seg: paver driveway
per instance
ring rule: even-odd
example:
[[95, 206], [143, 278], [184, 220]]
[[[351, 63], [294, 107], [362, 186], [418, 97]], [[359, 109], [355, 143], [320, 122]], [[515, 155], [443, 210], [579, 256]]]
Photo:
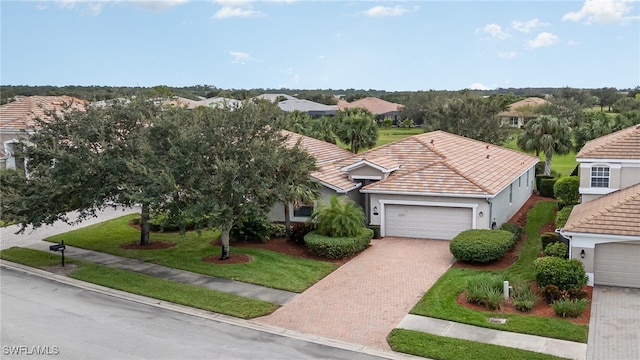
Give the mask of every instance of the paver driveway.
[[433, 284], [453, 264], [453, 258], [449, 251], [449, 241], [386, 237], [388, 238], [373, 240], [371, 246], [356, 257], [326, 277], [271, 315], [256, 319], [255, 321], [301, 332], [384, 349], [389, 349], [386, 338], [390, 331], [397, 325]]
[[603, 286], [598, 285], [593, 288], [593, 293], [587, 352], [587, 360], [606, 360], [610, 359], [623, 360], [635, 360], [640, 359], [640, 289]]

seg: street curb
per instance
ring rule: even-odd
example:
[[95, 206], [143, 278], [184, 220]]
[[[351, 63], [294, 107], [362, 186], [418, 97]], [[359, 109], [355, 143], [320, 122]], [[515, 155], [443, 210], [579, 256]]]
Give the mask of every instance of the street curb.
[[327, 346], [393, 360], [418, 359], [424, 360], [427, 358], [396, 352], [389, 350], [380, 349], [342, 341], [298, 332], [278, 327], [257, 323], [253, 321], [240, 319], [230, 316], [207, 311], [126, 292], [67, 277], [39, 269], [0, 259], [0, 267], [40, 277], [82, 289], [121, 299], [185, 314], [254, 330], [296, 339]]

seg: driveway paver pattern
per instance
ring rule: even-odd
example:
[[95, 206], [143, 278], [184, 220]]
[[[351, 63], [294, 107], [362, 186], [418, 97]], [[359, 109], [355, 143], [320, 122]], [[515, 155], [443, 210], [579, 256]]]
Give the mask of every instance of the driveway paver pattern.
[[336, 270], [272, 314], [255, 320], [257, 322], [289, 329], [304, 333], [356, 343], [378, 348], [389, 349], [386, 338], [390, 331], [398, 324], [442, 274], [451, 266], [454, 260], [449, 250], [449, 241], [386, 237], [372, 241], [372, 245], [356, 257]]
[[587, 351], [587, 360], [606, 360], [610, 359], [625, 360], [635, 360], [640, 359], [640, 289], [604, 286], [596, 285], [593, 292]]

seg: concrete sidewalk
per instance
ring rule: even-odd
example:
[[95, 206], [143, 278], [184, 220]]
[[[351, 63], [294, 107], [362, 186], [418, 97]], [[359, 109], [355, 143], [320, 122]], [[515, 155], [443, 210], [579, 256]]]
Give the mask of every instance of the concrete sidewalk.
[[587, 344], [511, 332], [490, 329], [427, 317], [408, 314], [397, 326], [397, 328], [418, 331], [440, 336], [468, 340], [507, 347], [515, 348], [548, 354], [569, 359], [584, 360], [586, 356]]
[[[96, 263], [112, 267], [128, 270], [147, 275], [189, 284], [223, 292], [230, 293], [246, 297], [258, 299], [281, 305], [286, 304], [299, 294], [291, 292], [270, 288], [237, 281], [209, 276], [150, 263], [129, 259], [108, 254], [74, 247], [66, 246], [65, 257]], [[28, 248], [45, 251], [49, 251], [49, 242], [40, 241], [29, 244]]]

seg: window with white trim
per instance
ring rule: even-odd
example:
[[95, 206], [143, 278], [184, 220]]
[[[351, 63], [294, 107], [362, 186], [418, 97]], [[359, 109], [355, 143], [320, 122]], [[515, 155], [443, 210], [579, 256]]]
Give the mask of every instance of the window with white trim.
[[510, 117], [509, 122], [510, 125], [513, 126], [518, 126], [519, 124], [519, 118], [517, 117]]
[[609, 188], [610, 172], [610, 168], [607, 166], [595, 166], [591, 168], [591, 188]]
[[303, 205], [298, 208], [294, 207], [293, 212], [293, 216], [296, 217], [306, 217], [304, 218], [310, 217], [313, 212], [314, 208], [313, 206]]

